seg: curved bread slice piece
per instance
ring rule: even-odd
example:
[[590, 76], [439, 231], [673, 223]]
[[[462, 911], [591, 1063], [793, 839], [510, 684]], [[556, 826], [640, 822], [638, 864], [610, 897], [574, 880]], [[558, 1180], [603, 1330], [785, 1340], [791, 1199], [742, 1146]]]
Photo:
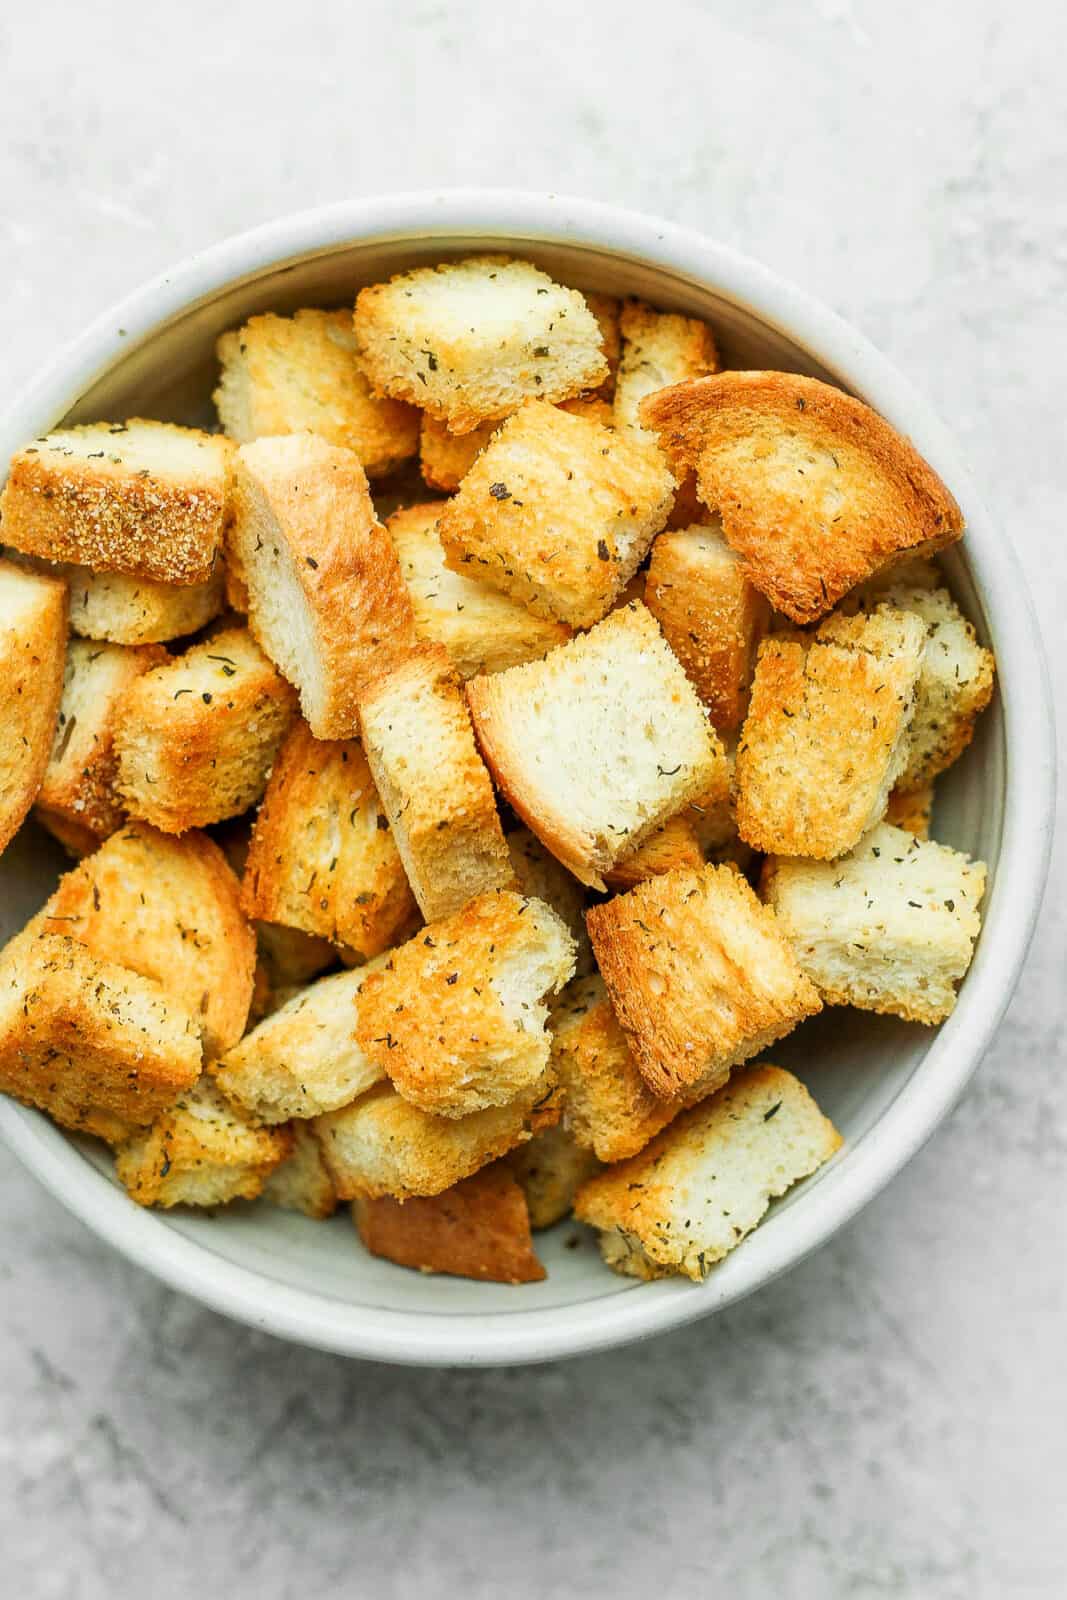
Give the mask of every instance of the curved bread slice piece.
[[402, 1202], [390, 1197], [356, 1199], [352, 1206], [353, 1218], [363, 1244], [374, 1255], [418, 1271], [513, 1284], [544, 1280], [546, 1274], [533, 1249], [530, 1219], [523, 1190], [508, 1168], [495, 1163], [434, 1197], [414, 1197]]
[[11, 562], [0, 561], [0, 812], [0, 852], [6, 847], [28, 813], [47, 770], [62, 692], [67, 634], [67, 586], [62, 580], [29, 572]]

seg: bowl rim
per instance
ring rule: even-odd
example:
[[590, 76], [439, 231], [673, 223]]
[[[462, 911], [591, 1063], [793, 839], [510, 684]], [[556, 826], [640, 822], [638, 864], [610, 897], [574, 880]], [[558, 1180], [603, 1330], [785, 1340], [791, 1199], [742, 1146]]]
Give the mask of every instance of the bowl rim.
[[997, 646], [998, 680], [1005, 722], [1005, 800], [997, 881], [1012, 885], [985, 924], [980, 954], [989, 981], [967, 983], [953, 1015], [933, 1038], [925, 1060], [848, 1158], [831, 1165], [799, 1203], [767, 1220], [738, 1254], [728, 1286], [711, 1277], [699, 1287], [670, 1280], [572, 1305], [507, 1312], [428, 1313], [357, 1306], [234, 1264], [133, 1204], [42, 1115], [0, 1096], [0, 1133], [10, 1150], [72, 1213], [120, 1252], [165, 1282], [237, 1321], [318, 1349], [400, 1364], [474, 1366], [538, 1362], [619, 1346], [695, 1320], [747, 1295], [795, 1265], [849, 1221], [915, 1154], [955, 1104], [989, 1045], [1014, 990], [1034, 930], [1047, 874], [1054, 820], [1055, 758], [1051, 692], [1035, 614], [1019, 561], [989, 516], [953, 437], [911, 385], [867, 339], [819, 300], [737, 250], [690, 229], [633, 210], [565, 195], [502, 189], [446, 189], [347, 200], [280, 217], [197, 252], [121, 299], [58, 353], [0, 418], [0, 443], [10, 447], [54, 424], [110, 367], [177, 317], [249, 278], [363, 241], [467, 237], [582, 247], [690, 277], [792, 339], [911, 437], [950, 485], [970, 525], [966, 555]]

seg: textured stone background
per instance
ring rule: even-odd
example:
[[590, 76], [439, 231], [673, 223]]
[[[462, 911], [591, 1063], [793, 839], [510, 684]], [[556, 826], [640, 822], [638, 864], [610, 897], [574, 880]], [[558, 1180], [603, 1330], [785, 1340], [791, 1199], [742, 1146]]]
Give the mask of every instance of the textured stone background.
[[[456, 1375], [353, 1365], [254, 1336], [167, 1292], [110, 1253], [0, 1154], [0, 1590], [20, 1600], [125, 1594], [283, 1597], [694, 1596], [1011, 1600], [1067, 1593], [1063, 1524], [1065, 1370], [1063, 1000], [1063, 862], [1059, 860], [1028, 975], [964, 1105], [887, 1193], [805, 1267], [724, 1316], [643, 1347], [539, 1370]], [[724, 0], [724, 4], [450, 3], [154, 5], [37, 3], [3, 7], [0, 166], [4, 384], [13, 386], [111, 299], [192, 248], [292, 208], [387, 189], [483, 182], [569, 190], [650, 209], [737, 243], [823, 296], [880, 342], [956, 425], [992, 504], [1029, 565], [1048, 640], [1060, 651], [1064, 594], [1062, 373], [1067, 346], [1067, 142], [1062, 105], [1065, 10], [1047, 1]]]

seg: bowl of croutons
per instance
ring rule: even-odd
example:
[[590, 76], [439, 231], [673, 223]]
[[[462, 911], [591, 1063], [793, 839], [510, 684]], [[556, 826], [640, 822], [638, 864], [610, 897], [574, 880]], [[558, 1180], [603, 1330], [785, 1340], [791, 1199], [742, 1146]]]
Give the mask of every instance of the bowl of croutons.
[[895, 1174], [953, 1106], [995, 1031], [1024, 961], [1043, 887], [1054, 810], [1051, 720], [1040, 645], [1019, 567], [972, 487], [951, 437], [885, 359], [837, 317], [763, 268], [706, 238], [633, 213], [552, 196], [462, 192], [357, 201], [285, 219], [192, 258], [97, 322], [5, 414], [0, 430], [6, 484], [0, 497], [0, 1131], [12, 1152], [92, 1229], [158, 1277], [233, 1317], [306, 1344], [380, 1360], [451, 1364], [535, 1361], [620, 1344], [710, 1313], [764, 1284], [822, 1242]]

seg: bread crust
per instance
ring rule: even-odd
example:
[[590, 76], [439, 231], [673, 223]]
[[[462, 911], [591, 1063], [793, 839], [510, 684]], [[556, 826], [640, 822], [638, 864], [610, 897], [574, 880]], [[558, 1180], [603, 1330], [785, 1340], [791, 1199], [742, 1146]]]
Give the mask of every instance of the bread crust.
[[68, 613], [67, 586], [62, 580], [25, 571], [11, 562], [0, 561], [0, 722], [4, 731], [0, 744], [0, 853], [5, 849], [27, 815], [48, 768], [63, 685]]
[[356, 1199], [351, 1212], [362, 1242], [371, 1254], [420, 1271], [512, 1284], [542, 1281], [547, 1275], [534, 1252], [526, 1201], [522, 1188], [507, 1168], [495, 1163], [434, 1197], [410, 1198], [403, 1202], [389, 1197]]

